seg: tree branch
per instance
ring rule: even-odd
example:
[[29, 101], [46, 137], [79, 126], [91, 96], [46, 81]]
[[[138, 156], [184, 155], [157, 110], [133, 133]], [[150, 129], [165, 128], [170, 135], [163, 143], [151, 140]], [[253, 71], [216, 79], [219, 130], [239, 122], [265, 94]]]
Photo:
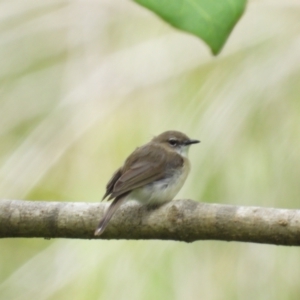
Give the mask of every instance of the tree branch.
[[[236, 241], [263, 243], [281, 245], [300, 245], [300, 210], [281, 209], [200, 203], [190, 200], [176, 200], [156, 208], [144, 206], [130, 202], [121, 206], [111, 221], [107, 229], [100, 238], [105, 239], [150, 239], [173, 240], [189, 242], [200, 240], [213, 240]], [[11, 200], [0, 200], [0, 238], [18, 237], [67, 238], [94, 239], [93, 232], [104, 211], [109, 203], [82, 203], [46, 202]]]

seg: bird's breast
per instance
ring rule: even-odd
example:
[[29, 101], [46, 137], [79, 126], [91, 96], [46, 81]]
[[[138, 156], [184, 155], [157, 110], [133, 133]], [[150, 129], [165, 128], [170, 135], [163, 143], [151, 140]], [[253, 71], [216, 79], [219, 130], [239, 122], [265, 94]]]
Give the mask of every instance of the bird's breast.
[[130, 197], [144, 204], [162, 204], [171, 201], [176, 195], [179, 191], [183, 185], [188, 175], [190, 168], [190, 164], [187, 158], [185, 158], [183, 166], [175, 170], [170, 174], [164, 178], [161, 179], [148, 184], [140, 188], [136, 189], [131, 192]]

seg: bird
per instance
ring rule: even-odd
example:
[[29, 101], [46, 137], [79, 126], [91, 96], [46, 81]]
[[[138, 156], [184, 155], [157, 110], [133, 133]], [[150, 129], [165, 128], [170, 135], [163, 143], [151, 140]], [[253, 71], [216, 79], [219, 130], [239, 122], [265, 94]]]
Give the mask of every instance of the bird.
[[116, 170], [106, 185], [106, 191], [101, 201], [108, 197], [108, 200], [113, 200], [98, 225], [94, 233], [95, 236], [99, 236], [104, 232], [112, 217], [122, 203], [130, 199], [136, 200], [142, 204], [149, 205], [161, 205], [170, 201], [174, 198], [184, 184], [190, 170], [190, 162], [188, 158], [188, 154], [189, 146], [200, 142], [199, 140], [191, 139], [185, 134], [181, 132], [172, 130], [164, 132], [159, 135], [154, 137], [151, 141], [135, 149], [128, 157], [120, 168]]

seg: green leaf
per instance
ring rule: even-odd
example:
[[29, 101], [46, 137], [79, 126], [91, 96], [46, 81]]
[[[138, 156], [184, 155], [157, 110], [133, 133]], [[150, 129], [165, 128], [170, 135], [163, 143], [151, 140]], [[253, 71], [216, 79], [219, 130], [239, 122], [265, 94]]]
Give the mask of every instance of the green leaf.
[[191, 33], [199, 37], [205, 41], [215, 55], [218, 54], [224, 45], [233, 28], [243, 13], [246, 5], [246, 0], [134, 0], [134, 1], [151, 10], [163, 19], [172, 25], [177, 28]]

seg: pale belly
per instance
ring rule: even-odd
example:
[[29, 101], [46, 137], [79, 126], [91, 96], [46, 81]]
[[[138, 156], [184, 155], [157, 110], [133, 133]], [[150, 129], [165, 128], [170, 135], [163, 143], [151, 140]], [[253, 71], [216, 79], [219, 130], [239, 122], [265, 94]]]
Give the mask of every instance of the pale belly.
[[133, 191], [129, 194], [128, 199], [133, 199], [143, 204], [162, 204], [171, 201], [176, 195], [179, 191], [183, 185], [186, 179], [189, 172], [189, 163], [185, 163], [186, 167], [182, 170], [178, 172], [174, 173], [174, 175], [170, 177], [157, 181], [156, 181], [141, 188], [137, 189]]

